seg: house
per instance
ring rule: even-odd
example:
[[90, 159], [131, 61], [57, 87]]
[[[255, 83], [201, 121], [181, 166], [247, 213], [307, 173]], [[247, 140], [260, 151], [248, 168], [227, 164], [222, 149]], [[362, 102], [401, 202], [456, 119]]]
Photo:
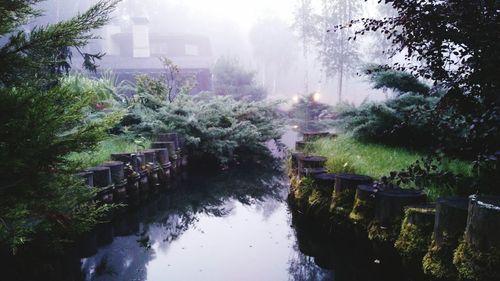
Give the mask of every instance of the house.
[[211, 44], [209, 38], [205, 36], [178, 33], [174, 34], [167, 34], [151, 33], [149, 29], [149, 20], [145, 17], [136, 17], [131, 19], [131, 24], [126, 26], [117, 24], [109, 24], [102, 31], [103, 40], [88, 47], [95, 51], [99, 51], [106, 54], [98, 64], [100, 70], [111, 70], [117, 77], [119, 81], [125, 80], [134, 82], [137, 75], [144, 74], [159, 76], [166, 72], [159, 57], [166, 57], [179, 67], [181, 79], [195, 78], [196, 85], [192, 92], [208, 91], [212, 90], [212, 76], [211, 69], [213, 62]]

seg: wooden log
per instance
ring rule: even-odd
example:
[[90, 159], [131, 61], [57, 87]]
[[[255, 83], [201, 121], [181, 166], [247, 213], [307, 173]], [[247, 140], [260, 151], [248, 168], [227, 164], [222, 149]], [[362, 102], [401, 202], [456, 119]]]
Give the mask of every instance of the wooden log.
[[140, 170], [140, 166], [139, 161], [136, 154], [132, 153], [116, 153], [111, 155], [111, 159], [115, 161], [119, 161], [130, 164], [134, 171], [139, 172]]
[[303, 157], [304, 155], [303, 153], [299, 152], [292, 152], [290, 155], [289, 177], [292, 177], [297, 175], [298, 173], [298, 158]]
[[120, 161], [106, 161], [108, 162], [104, 162], [101, 166], [110, 168], [111, 178], [112, 178], [112, 182], [116, 184], [120, 184], [125, 180], [124, 169], [124, 163]]
[[90, 187], [92, 187], [94, 186], [93, 179], [93, 172], [91, 171], [82, 171], [84, 172], [77, 173], [76, 176], [85, 180], [85, 184]]
[[423, 204], [421, 205], [413, 205], [405, 207], [405, 216], [402, 223], [400, 233], [394, 245], [403, 259], [404, 264], [410, 267], [417, 267], [417, 269], [421, 269], [421, 262], [431, 242], [431, 238], [434, 226], [436, 209], [434, 204]]
[[336, 174], [328, 173], [323, 173], [321, 174], [315, 174], [312, 176], [315, 184], [315, 188], [316, 188], [320, 191], [322, 195], [331, 196], [332, 192], [333, 192], [336, 180], [337, 175]]
[[104, 188], [108, 187], [112, 184], [111, 171], [109, 167], [104, 167], [101, 166], [97, 167], [93, 167], [89, 169], [89, 171], [93, 172], [93, 178], [94, 186], [100, 188]]
[[156, 154], [155, 150], [149, 149], [148, 150], [144, 150], [143, 153], [145, 157], [145, 160], [147, 164], [156, 164], [157, 162], [156, 158]]
[[304, 141], [310, 142], [308, 141], [314, 141], [321, 138], [325, 138], [330, 136], [330, 133], [328, 132], [304, 132], [302, 133]]
[[377, 242], [393, 244], [397, 238], [398, 238], [404, 213], [404, 206], [426, 203], [426, 196], [423, 192], [411, 189], [394, 188], [376, 192], [375, 200], [375, 217], [368, 227], [368, 231], [369, 239]]
[[370, 184], [374, 181], [371, 177], [359, 175], [351, 174], [337, 174], [336, 177], [334, 189], [332, 196], [332, 201], [330, 209], [337, 215], [341, 215], [347, 217], [352, 210], [354, 203], [354, 199], [356, 191], [358, 185]]
[[308, 146], [312, 143], [304, 141], [297, 141], [295, 144], [295, 150], [299, 152], [303, 152], [307, 146]]
[[139, 160], [136, 154], [132, 153], [117, 153], [111, 155], [111, 158], [116, 161], [120, 161], [125, 163], [124, 170], [125, 176], [127, 183], [126, 189], [127, 197], [127, 203], [129, 206], [134, 205], [138, 205], [139, 201], [140, 193], [139, 189], [140, 175], [140, 167]]
[[115, 202], [120, 203], [124, 203], [127, 199], [127, 182], [125, 178], [124, 171], [124, 163], [120, 161], [109, 161], [102, 164], [101, 166], [110, 168], [111, 175], [112, 181], [115, 187], [113, 190], [113, 198]]
[[463, 240], [460, 243], [454, 255], [454, 263], [458, 270], [459, 276], [462, 280], [500, 280], [500, 196], [471, 195], [469, 199], [468, 214], [467, 224]]
[[171, 164], [172, 170], [173, 172], [177, 172], [182, 165], [182, 159], [180, 156], [180, 152], [177, 148], [175, 142], [171, 141], [164, 141], [162, 142], [156, 142], [152, 144], [152, 147], [157, 148], [167, 148], [169, 153], [169, 157]]
[[140, 198], [143, 200], [147, 199], [148, 197], [150, 186], [148, 177], [148, 173], [146, 164], [146, 158], [144, 154], [143, 153], [139, 153], [138, 155], [137, 153], [138, 160], [140, 167], [140, 172], [139, 170], [140, 178], [139, 184]]
[[162, 148], [160, 149], [154, 149], [156, 153], [156, 158], [159, 161], [161, 168], [158, 174], [159, 179], [162, 184], [162, 185], [166, 185], [171, 176], [171, 163], [169, 159], [168, 153], [168, 149]]
[[406, 189], [396, 188], [377, 192], [376, 199], [375, 219], [384, 227], [390, 227], [394, 225], [394, 223], [400, 224], [404, 214], [404, 207], [410, 205], [425, 203], [426, 199], [426, 196], [423, 192], [411, 189]]
[[356, 224], [361, 225], [365, 230], [370, 221], [374, 218], [375, 212], [375, 195], [378, 190], [377, 186], [372, 184], [366, 185], [358, 185], [355, 196], [354, 203], [351, 213], [349, 214], [349, 218]]
[[500, 197], [496, 196], [474, 195], [469, 198], [468, 216], [467, 225], [464, 238], [467, 243], [480, 251], [487, 250], [493, 247], [500, 248]]
[[176, 148], [180, 148], [180, 138], [178, 134], [176, 133], [165, 133], [167, 134], [162, 134], [158, 135], [157, 140], [159, 142], [174, 142]]
[[468, 203], [468, 198], [450, 197], [445, 197], [437, 200], [436, 205], [436, 215], [431, 244], [426, 254], [423, 259], [423, 267], [424, 273], [433, 277], [441, 279], [446, 278], [453, 279], [457, 277], [457, 272], [455, 267], [452, 262], [453, 258], [453, 254], [458, 244], [459, 240], [462, 236], [466, 227]]
[[301, 170], [299, 170], [298, 174], [299, 178], [306, 177], [310, 176], [311, 177], [315, 175], [327, 173], [328, 172], [326, 168], [305, 168]]
[[303, 156], [298, 158], [298, 164], [299, 170], [306, 168], [324, 168], [326, 163], [327, 159], [326, 157], [318, 156]]
[[143, 150], [147, 165], [146, 165], [148, 172], [148, 180], [150, 188], [150, 191], [157, 191], [160, 187], [161, 186], [159, 173], [160, 171], [160, 167], [156, 158], [156, 151], [153, 149]]

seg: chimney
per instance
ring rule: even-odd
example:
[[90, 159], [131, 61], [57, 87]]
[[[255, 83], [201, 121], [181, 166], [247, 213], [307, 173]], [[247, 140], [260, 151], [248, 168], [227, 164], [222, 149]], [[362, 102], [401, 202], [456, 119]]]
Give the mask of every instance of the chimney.
[[150, 52], [149, 29], [149, 20], [145, 17], [135, 17], [131, 19], [133, 23], [132, 30], [133, 58], [145, 58], [150, 57]]

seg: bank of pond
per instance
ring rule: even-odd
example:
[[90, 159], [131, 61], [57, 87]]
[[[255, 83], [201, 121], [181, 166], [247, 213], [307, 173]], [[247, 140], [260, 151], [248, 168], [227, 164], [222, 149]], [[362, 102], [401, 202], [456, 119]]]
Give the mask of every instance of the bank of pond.
[[304, 140], [296, 142], [296, 152], [291, 152], [287, 166], [291, 184], [291, 189], [289, 198], [294, 210], [311, 221], [315, 221], [321, 225], [337, 239], [350, 243], [349, 247], [364, 245], [363, 251], [373, 253], [373, 262], [392, 265], [396, 268], [404, 266], [409, 280], [500, 280], [500, 201], [500, 197], [478, 194], [471, 195], [467, 198], [455, 197], [441, 197], [432, 202], [424, 191], [377, 183], [369, 176], [353, 174], [329, 174], [326, 166], [327, 158], [302, 152], [307, 145], [318, 138], [335, 138], [321, 133], [309, 133], [304, 135]]

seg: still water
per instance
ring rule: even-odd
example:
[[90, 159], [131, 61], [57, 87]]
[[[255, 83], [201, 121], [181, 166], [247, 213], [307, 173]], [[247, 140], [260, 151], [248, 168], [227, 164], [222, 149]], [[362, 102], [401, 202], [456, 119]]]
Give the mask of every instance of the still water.
[[115, 237], [111, 243], [99, 249], [96, 255], [81, 260], [85, 280], [148, 280], [152, 281], [169, 280], [334, 280], [332, 271], [320, 268], [309, 258], [300, 252], [292, 222], [292, 216], [286, 201], [288, 190], [288, 182], [281, 169], [244, 167], [217, 175], [201, 174], [192, 174], [182, 182], [176, 191], [156, 196], [146, 205], [137, 210], [124, 215], [120, 221], [114, 222]]

